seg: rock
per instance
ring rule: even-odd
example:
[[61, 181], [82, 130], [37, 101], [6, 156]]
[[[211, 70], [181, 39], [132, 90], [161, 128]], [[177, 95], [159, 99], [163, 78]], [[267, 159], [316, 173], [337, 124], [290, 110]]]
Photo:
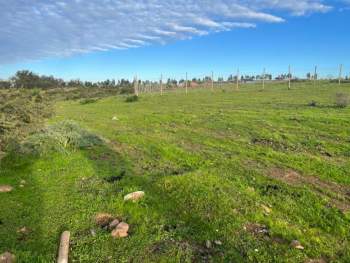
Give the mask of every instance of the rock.
[[112, 237], [116, 238], [120, 238], [127, 237], [128, 235], [129, 225], [127, 223], [123, 222], [119, 223], [117, 227], [112, 231], [112, 234], [111, 232]]
[[96, 233], [95, 229], [90, 229], [90, 232], [93, 237], [97, 236], [96, 235]]
[[207, 240], [206, 242], [206, 246], [209, 250], [212, 246], [212, 244], [210, 240]]
[[303, 250], [304, 248], [298, 240], [293, 240], [290, 245], [291, 247], [296, 249]]
[[129, 194], [125, 196], [124, 197], [124, 201], [134, 201], [134, 202], [143, 198], [145, 194], [143, 191], [136, 191], [138, 192], [134, 192]]
[[119, 224], [120, 223], [118, 219], [114, 219], [109, 225], [109, 230], [112, 230], [116, 228]]
[[108, 226], [114, 219], [114, 218], [111, 214], [105, 213], [100, 213], [95, 216], [95, 222], [98, 226], [103, 227]]
[[25, 185], [26, 183], [26, 181], [25, 180], [21, 180], [20, 183], [20, 184]]
[[0, 193], [4, 193], [11, 192], [13, 189], [13, 187], [8, 185], [0, 185]]
[[220, 246], [222, 245], [222, 242], [219, 240], [217, 240], [213, 242], [217, 245]]
[[23, 235], [28, 235], [30, 233], [30, 229], [27, 228], [27, 227], [23, 227], [19, 229], [18, 228], [17, 233], [19, 233]]
[[0, 263], [14, 263], [15, 261], [15, 256], [12, 254], [8, 252], [6, 252], [0, 255]]
[[272, 212], [271, 208], [270, 208], [267, 206], [262, 204], [261, 206], [265, 213], [266, 214], [268, 215], [269, 214]]
[[264, 235], [268, 236], [269, 234], [269, 228], [268, 230], [267, 226], [256, 223], [248, 223], [248, 224], [244, 226], [244, 230], [245, 230], [257, 236], [260, 235], [264, 236]]
[[322, 259], [309, 259], [304, 262], [306, 263], [327, 263], [327, 261], [326, 260], [321, 258]]
[[111, 119], [114, 121], [118, 121], [119, 120], [118, 117], [115, 116]]

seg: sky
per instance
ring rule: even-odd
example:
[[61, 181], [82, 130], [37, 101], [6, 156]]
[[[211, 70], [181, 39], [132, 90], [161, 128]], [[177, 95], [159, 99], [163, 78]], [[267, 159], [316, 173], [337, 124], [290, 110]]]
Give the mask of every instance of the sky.
[[236, 74], [238, 67], [241, 74], [262, 74], [264, 67], [268, 73], [276, 74], [287, 73], [289, 64], [294, 75], [303, 76], [317, 65], [319, 74], [325, 76], [337, 76], [341, 64], [343, 64], [343, 75], [350, 75], [350, 36], [349, 32], [350, 18], [350, 0], [166, 0], [0, 0], [0, 78], [7, 79], [18, 70], [28, 69], [39, 74], [52, 75], [65, 79], [77, 79], [95, 81], [110, 79], [132, 78], [136, 75], [141, 79], [158, 80], [161, 74], [166, 78], [184, 78], [187, 71], [190, 78], [210, 75], [213, 71], [215, 77]]

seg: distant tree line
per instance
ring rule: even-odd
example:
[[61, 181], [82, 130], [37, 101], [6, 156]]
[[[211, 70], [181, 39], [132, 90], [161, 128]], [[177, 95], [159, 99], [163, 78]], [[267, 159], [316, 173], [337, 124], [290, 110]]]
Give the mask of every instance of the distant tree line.
[[[47, 89], [62, 88], [96, 88], [117, 89], [122, 93], [131, 93], [134, 87], [134, 82], [126, 79], [122, 79], [117, 81], [113, 79], [108, 79], [104, 81], [93, 82], [89, 81], [83, 81], [76, 79], [66, 81], [62, 79], [51, 76], [39, 75], [27, 70], [18, 71], [18, 72], [8, 80], [0, 80], [0, 88], [4, 89], [13, 88], [24, 88], [28, 89], [37, 88]], [[260, 75], [240, 75], [239, 77], [241, 82], [246, 82], [259, 81], [264, 79], [267, 80], [275, 80], [298, 79], [290, 74], [280, 74], [273, 78], [272, 74], [265, 74]], [[186, 81], [183, 79], [179, 80], [168, 78], [163, 84], [168, 88], [175, 87], [179, 85], [183, 86]], [[190, 82], [200, 84], [211, 82], [213, 80], [209, 75], [202, 78], [195, 78], [187, 81]], [[237, 76], [232, 74], [225, 80], [222, 76], [217, 79], [218, 82], [233, 82], [237, 81]], [[159, 84], [161, 81], [153, 81], [145, 80], [143, 81], [139, 80], [138, 85], [152, 85]], [[313, 74], [307, 73], [305, 78], [309, 80], [314, 79], [318, 79], [318, 75], [314, 76]], [[342, 79], [349, 80], [348, 75]]]
[[122, 79], [117, 81], [108, 79], [104, 81], [94, 82], [86, 81], [82, 81], [78, 79], [66, 81], [62, 79], [51, 76], [39, 75], [27, 70], [22, 70], [24, 71], [19, 71], [12, 77], [8, 80], [0, 80], [0, 88], [24, 88], [28, 89], [37, 88], [47, 89], [60, 88], [73, 88], [83, 88], [81, 87], [90, 88], [107, 88], [126, 89], [130, 89], [133, 87], [133, 83], [128, 80]]

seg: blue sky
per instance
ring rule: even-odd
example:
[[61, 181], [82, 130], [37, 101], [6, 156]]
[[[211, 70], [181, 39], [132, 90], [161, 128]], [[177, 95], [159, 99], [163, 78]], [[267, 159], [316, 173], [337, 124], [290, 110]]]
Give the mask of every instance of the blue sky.
[[295, 74], [303, 76], [317, 64], [321, 75], [337, 75], [339, 64], [344, 64], [344, 74], [350, 75], [350, 36], [348, 28], [350, 24], [350, 1], [346, 0], [333, 1], [311, 0], [240, 0], [119, 0], [11, 0], [0, 0], [0, 43], [0, 78], [7, 78], [20, 69], [28, 69], [40, 74], [53, 75], [66, 79], [77, 78], [94, 81], [106, 79], [132, 78], [136, 73], [140, 78], [158, 79], [161, 73], [166, 77], [182, 78], [187, 71], [190, 77], [202, 77], [214, 71], [216, 77], [220, 75], [226, 76], [235, 72], [238, 67], [243, 74], [260, 74], [265, 66], [267, 71], [274, 74], [286, 73], [289, 63]]

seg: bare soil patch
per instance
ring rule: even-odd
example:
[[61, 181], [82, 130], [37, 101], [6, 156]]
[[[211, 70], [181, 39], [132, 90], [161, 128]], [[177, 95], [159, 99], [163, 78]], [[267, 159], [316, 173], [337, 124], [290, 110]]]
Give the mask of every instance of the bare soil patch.
[[320, 195], [324, 197], [328, 197], [331, 204], [335, 206], [343, 212], [350, 211], [350, 187], [342, 185], [332, 182], [326, 182], [314, 176], [304, 176], [295, 171], [291, 170], [286, 170], [279, 168], [273, 168], [268, 171], [268, 176], [291, 185], [296, 186], [307, 186], [311, 188]]

